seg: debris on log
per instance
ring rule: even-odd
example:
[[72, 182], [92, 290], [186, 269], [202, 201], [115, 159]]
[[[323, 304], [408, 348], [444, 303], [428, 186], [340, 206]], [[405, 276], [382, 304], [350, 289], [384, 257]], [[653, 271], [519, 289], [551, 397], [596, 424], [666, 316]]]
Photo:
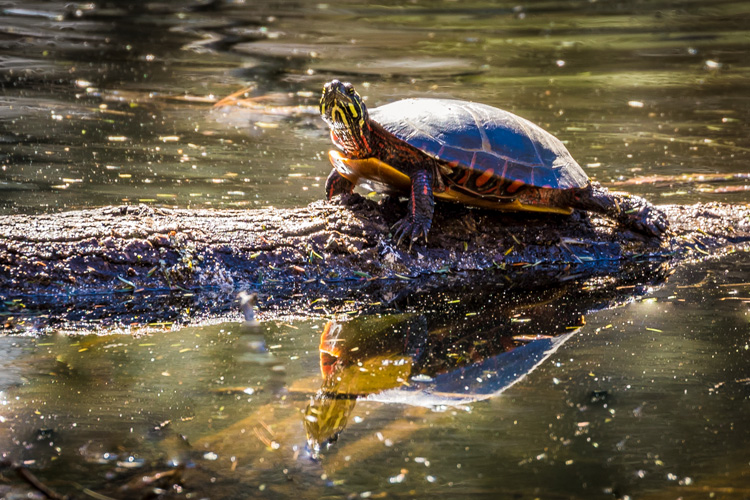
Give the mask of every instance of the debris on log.
[[[168, 209], [145, 206], [123, 206], [38, 215], [10, 215], [0, 223], [0, 312], [8, 328], [19, 327], [16, 317], [37, 316], [29, 325], [50, 325], [58, 321], [106, 323], [121, 321], [143, 324], [156, 321], [181, 321], [196, 314], [203, 318], [226, 317], [237, 291], [257, 291], [264, 310], [276, 309], [275, 315], [325, 314], [345, 303], [373, 302], [419, 289], [448, 287], [457, 284], [502, 283], [531, 288], [599, 276], [620, 277], [637, 269], [641, 273], [645, 264], [671, 266], [681, 261], [722, 255], [736, 245], [750, 241], [750, 207], [742, 205], [712, 204], [661, 206], [671, 223], [671, 232], [665, 239], [648, 238], [593, 214], [575, 213], [571, 216], [498, 212], [470, 209], [458, 205], [439, 204], [427, 246], [397, 247], [389, 237], [389, 227], [404, 214], [405, 204], [391, 201], [375, 202], [354, 194], [329, 203], [321, 201], [293, 209], [221, 210]], [[318, 298], [329, 304], [310, 304]]]

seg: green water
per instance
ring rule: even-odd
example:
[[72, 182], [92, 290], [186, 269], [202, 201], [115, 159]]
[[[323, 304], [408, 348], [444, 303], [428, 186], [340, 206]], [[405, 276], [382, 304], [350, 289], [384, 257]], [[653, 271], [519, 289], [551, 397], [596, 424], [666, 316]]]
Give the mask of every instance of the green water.
[[[414, 369], [411, 385], [437, 388], [444, 404], [429, 408], [399, 403], [407, 390], [397, 377], [349, 388], [351, 408], [337, 442], [312, 459], [305, 432], [307, 406], [322, 386], [319, 345], [326, 321], [266, 322], [254, 330], [234, 322], [131, 337], [125, 333], [0, 337], [0, 458], [24, 465], [55, 491], [88, 499], [86, 489], [115, 498], [146, 498], [154, 487], [122, 486], [134, 477], [185, 467], [181, 488], [163, 482], [163, 498], [747, 498], [750, 494], [750, 351], [748, 255], [740, 252], [723, 260], [682, 266], [664, 285], [587, 296], [585, 282], [540, 294], [491, 295], [481, 304], [460, 296], [435, 296], [381, 317], [359, 318], [358, 331], [417, 335], [404, 349], [363, 347], [360, 362]], [[657, 203], [750, 202], [744, 178], [715, 182], [682, 182], [668, 175], [747, 173], [750, 162], [750, 3], [742, 1], [598, 1], [564, 2], [423, 2], [367, 4], [352, 2], [118, 2], [95, 4], [6, 1], [0, 8], [0, 214], [35, 213], [123, 203], [202, 208], [297, 206], [322, 198], [330, 140], [315, 108], [322, 84], [333, 77], [353, 81], [371, 107], [407, 97], [448, 97], [475, 100], [507, 109], [538, 123], [562, 139], [590, 176], [608, 185], [642, 176], [668, 176], [658, 181], [622, 187]], [[487, 397], [477, 395], [515, 350], [494, 340], [539, 334], [565, 340], [534, 369], [522, 369]], [[0, 469], [0, 498], [25, 498], [30, 488], [9, 468]], [[459, 383], [467, 365], [494, 361], [464, 389], [441, 383]], [[219, 99], [248, 87], [245, 105], [213, 106]], [[477, 400], [453, 406], [448, 395], [458, 392]], [[454, 341], [455, 350], [429, 348]]]

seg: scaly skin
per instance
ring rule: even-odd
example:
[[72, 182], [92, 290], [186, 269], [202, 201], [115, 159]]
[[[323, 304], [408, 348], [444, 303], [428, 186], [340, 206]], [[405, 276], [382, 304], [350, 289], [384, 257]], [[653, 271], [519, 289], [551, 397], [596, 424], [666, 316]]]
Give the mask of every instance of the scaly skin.
[[434, 210], [434, 198], [432, 190], [432, 175], [427, 170], [418, 170], [410, 176], [411, 180], [411, 196], [408, 203], [407, 212], [407, 216], [394, 224], [392, 228], [394, 238], [400, 245], [405, 236], [410, 243], [419, 239], [419, 237], [423, 237], [426, 243], [428, 233], [431, 226]]
[[664, 213], [643, 198], [625, 193], [612, 192], [597, 183], [592, 183], [586, 187], [576, 191], [570, 204], [573, 208], [600, 213], [612, 218], [622, 225], [650, 236], [661, 237], [668, 231], [669, 224]]
[[595, 181], [583, 188], [566, 190], [543, 188], [529, 188], [519, 195], [519, 200], [526, 204], [531, 205], [566, 208], [572, 208], [585, 211], [599, 213], [617, 221], [621, 225], [647, 235], [661, 238], [668, 230], [669, 224], [664, 213], [641, 197], [624, 193], [610, 191]]
[[327, 178], [325, 186], [326, 196], [329, 201], [335, 196], [345, 194], [351, 194], [355, 186], [352, 182], [345, 178], [334, 168]]

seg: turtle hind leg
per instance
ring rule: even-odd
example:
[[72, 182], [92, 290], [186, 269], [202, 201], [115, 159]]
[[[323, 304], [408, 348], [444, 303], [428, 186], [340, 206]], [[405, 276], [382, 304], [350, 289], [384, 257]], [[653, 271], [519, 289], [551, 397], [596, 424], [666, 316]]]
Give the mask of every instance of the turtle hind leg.
[[591, 183], [590, 185], [575, 191], [571, 203], [572, 208], [600, 213], [613, 219], [624, 226], [649, 236], [658, 237], [664, 236], [670, 226], [664, 213], [642, 197], [622, 193], [612, 192], [597, 183]]

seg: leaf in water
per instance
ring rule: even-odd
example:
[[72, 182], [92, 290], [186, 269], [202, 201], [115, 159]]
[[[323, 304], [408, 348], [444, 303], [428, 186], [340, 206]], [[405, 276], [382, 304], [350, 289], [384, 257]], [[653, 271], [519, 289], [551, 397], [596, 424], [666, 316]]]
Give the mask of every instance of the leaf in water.
[[732, 193], [750, 191], [750, 185], [738, 185], [736, 186], [728, 186], [712, 189], [707, 189], [705, 188], [698, 190], [703, 193], [716, 194]]
[[607, 184], [611, 186], [627, 186], [649, 184], [683, 184], [704, 183], [719, 182], [746, 179], [750, 179], [750, 173], [742, 172], [737, 172], [733, 173], [713, 174], [704, 173], [696, 174], [664, 175], [656, 175], [635, 177], [630, 179], [608, 183]]

